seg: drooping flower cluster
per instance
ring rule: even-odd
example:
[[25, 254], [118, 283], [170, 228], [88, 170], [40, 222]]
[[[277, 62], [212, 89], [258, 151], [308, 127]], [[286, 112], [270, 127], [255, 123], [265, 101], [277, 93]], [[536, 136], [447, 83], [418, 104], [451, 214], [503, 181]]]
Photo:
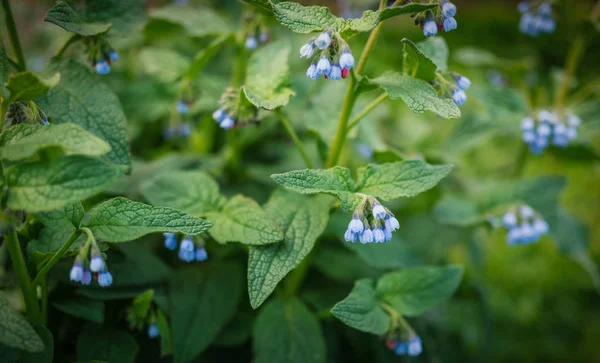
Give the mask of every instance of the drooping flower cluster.
[[527, 244], [534, 242], [538, 242], [541, 237], [549, 232], [549, 227], [547, 222], [528, 205], [520, 205], [519, 207], [511, 209], [502, 216], [502, 225], [509, 230], [505, 241], [510, 245]]
[[556, 22], [552, 15], [552, 8], [550, 2], [543, 2], [536, 6], [528, 1], [524, 1], [518, 4], [518, 10], [522, 13], [519, 25], [520, 31], [531, 36], [537, 36], [543, 33], [553, 33], [556, 28]]
[[350, 69], [354, 67], [354, 58], [347, 43], [338, 33], [331, 29], [327, 29], [320, 34], [315, 38], [311, 39], [300, 48], [300, 56], [311, 60], [311, 64], [306, 73], [308, 77], [314, 80], [318, 79], [322, 74], [325, 79], [338, 80], [348, 77]]
[[451, 72], [450, 75], [452, 77], [452, 81], [450, 81], [444, 76], [440, 76], [435, 80], [431, 82], [441, 96], [450, 96], [455, 104], [458, 106], [461, 106], [465, 104], [467, 100], [467, 96], [465, 91], [470, 87], [471, 81], [466, 77], [454, 72]]
[[80, 250], [76, 258], [70, 271], [70, 281], [79, 282], [84, 285], [90, 285], [93, 277], [101, 287], [107, 287], [111, 285], [113, 281], [112, 275], [108, 270], [107, 265], [102, 256], [95, 240], [90, 238]]
[[407, 340], [401, 340], [394, 338], [390, 338], [385, 341], [387, 348], [394, 351], [396, 355], [402, 355], [417, 356], [422, 353], [422, 343], [420, 338], [417, 334], [412, 333]]
[[457, 28], [457, 22], [455, 18], [457, 11], [456, 5], [448, 1], [444, 0], [439, 2], [438, 6], [415, 15], [415, 25], [419, 25], [423, 31], [424, 35], [428, 37], [435, 36], [440, 31], [448, 32]]
[[208, 256], [206, 249], [202, 243], [196, 243], [192, 237], [188, 236], [184, 237], [179, 244], [174, 233], [163, 233], [164, 237], [164, 246], [168, 249], [172, 251], [178, 249], [178, 258], [183, 261], [187, 262], [191, 262], [196, 261], [201, 262], [207, 260]]
[[219, 102], [220, 108], [213, 112], [212, 117], [218, 123], [220, 127], [227, 130], [235, 127], [239, 127], [254, 123], [257, 123], [258, 109], [244, 98], [240, 97], [240, 89], [228, 88], [222, 95]]
[[400, 228], [399, 222], [389, 210], [381, 205], [376, 199], [370, 196], [366, 196], [365, 200], [357, 207], [353, 214], [353, 217], [349, 224], [344, 236], [346, 241], [354, 243], [358, 241], [364, 244], [373, 242], [378, 243], [386, 242], [392, 240], [392, 232]]
[[32, 101], [26, 102], [28, 103], [18, 101], [10, 104], [6, 113], [4, 116], [7, 124], [11, 126], [22, 123], [36, 124], [49, 125], [48, 116]]
[[581, 121], [579, 117], [571, 113], [566, 113], [562, 120], [558, 113], [545, 110], [538, 111], [537, 118], [531, 117], [527, 117], [521, 121], [522, 138], [524, 142], [528, 144], [531, 152], [535, 154], [540, 154], [550, 145], [552, 145], [563, 148], [568, 146], [570, 142], [576, 138]]
[[259, 45], [259, 43], [265, 43], [269, 42], [270, 38], [268, 32], [267, 22], [268, 20], [263, 14], [252, 11], [244, 13], [242, 18], [243, 28], [246, 37], [244, 45], [246, 49], [252, 50], [256, 49]]
[[83, 38], [87, 49], [88, 61], [95, 70], [98, 75], [105, 75], [111, 72], [111, 64], [119, 60], [119, 55], [117, 51], [112, 48], [104, 38], [103, 36], [91, 36]]
[[175, 122], [164, 128], [163, 133], [165, 139], [171, 139], [177, 137], [186, 138], [190, 136], [192, 132], [192, 125], [188, 122], [181, 122], [181, 118], [182, 118], [189, 113], [190, 109], [191, 102], [186, 100], [179, 100], [176, 105], [176, 111], [179, 116], [179, 120]]

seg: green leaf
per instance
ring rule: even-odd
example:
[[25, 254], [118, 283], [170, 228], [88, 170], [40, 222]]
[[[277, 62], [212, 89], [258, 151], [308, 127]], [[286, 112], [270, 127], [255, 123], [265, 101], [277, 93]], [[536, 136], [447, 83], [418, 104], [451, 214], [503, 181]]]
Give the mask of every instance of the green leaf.
[[[421, 261], [405, 241], [401, 240], [395, 233], [393, 239], [390, 243], [378, 244], [368, 244], [344, 243], [345, 247], [354, 252], [364, 261], [370, 266], [381, 269], [393, 269], [404, 268], [421, 264]], [[344, 220], [347, 226], [348, 218]], [[346, 226], [341, 227], [346, 229]]]
[[426, 4], [416, 3], [410, 3], [402, 6], [398, 6], [391, 8], [387, 8], [383, 10], [379, 11], [379, 21], [383, 21], [396, 16], [407, 14], [411, 14], [421, 12], [438, 7], [437, 3]]
[[381, 76], [374, 79], [368, 80], [369, 84], [378, 86], [387, 92], [391, 99], [401, 98], [413, 112], [420, 114], [428, 110], [434, 112], [442, 117], [451, 119], [460, 117], [461, 113], [458, 107], [451, 99], [445, 99], [439, 98], [434, 88], [428, 83], [422, 80], [392, 72], [386, 72]]
[[205, 215], [215, 225], [210, 231], [211, 236], [220, 243], [234, 242], [238, 242], [249, 245], [263, 245], [281, 241], [283, 237], [282, 231], [277, 226], [254, 200], [240, 195], [237, 195], [227, 202], [221, 212], [210, 212]]
[[43, 342], [44, 346], [44, 350], [40, 352], [24, 352], [20, 358], [19, 363], [52, 363], [54, 354], [54, 342], [53, 337], [50, 331], [46, 328], [40, 325], [35, 327], [35, 329], [39, 335]]
[[117, 98], [108, 86], [98, 80], [91, 72], [88, 67], [72, 60], [53, 60], [48, 67], [48, 72], [60, 72], [61, 78], [59, 84], [49, 90], [47, 94], [35, 102], [52, 118], [53, 123], [59, 124], [70, 123], [76, 124], [95, 135], [107, 141], [112, 150], [105, 157], [113, 163], [130, 167], [130, 158], [129, 145], [127, 140], [126, 121], [123, 111]]
[[27, 102], [45, 95], [50, 88], [55, 86], [60, 81], [60, 74], [57, 73], [48, 79], [41, 79], [34, 73], [30, 71], [26, 71], [10, 75], [6, 84], [6, 86], [10, 92], [10, 96], [7, 102], [11, 103], [16, 101]]
[[253, 336], [254, 363], [269, 363], [273, 362], [290, 363], [326, 363], [326, 352], [325, 341], [318, 320], [297, 297], [287, 300], [277, 299], [272, 301], [263, 308], [257, 318], [254, 329]]
[[[41, 230], [38, 239], [30, 240], [27, 245], [28, 256], [33, 257], [33, 262], [39, 266], [51, 258], [71, 236], [75, 231], [74, 227], [57, 226], [59, 227], [48, 227]], [[66, 258], [74, 256], [78, 253], [80, 244], [86, 241], [86, 235], [81, 235], [68, 249], [62, 257]]]
[[373, 286], [373, 280], [369, 279], [361, 279], [356, 282], [353, 289], [346, 298], [338, 303], [332, 308], [331, 313], [342, 322], [351, 327], [364, 332], [380, 335], [385, 334], [388, 330], [390, 326], [391, 320], [389, 316], [378, 304]]
[[49, 211], [61, 208], [66, 205], [92, 196], [102, 191], [123, 173], [123, 169], [96, 159], [75, 155], [59, 157], [51, 162], [38, 162], [19, 164], [7, 170], [7, 183], [9, 188], [8, 192], [7, 205], [10, 209], [31, 212]]
[[167, 207], [155, 207], [123, 198], [117, 197], [102, 203], [92, 209], [87, 225], [96, 236], [108, 242], [123, 242], [136, 239], [150, 233], [163, 232], [179, 233], [194, 236], [206, 231], [212, 226], [210, 222]]
[[273, 10], [271, 2], [268, 0], [242, 0], [245, 2], [261, 9], [268, 12], [272, 12]]
[[194, 80], [208, 64], [212, 58], [214, 58], [218, 52], [225, 43], [231, 39], [231, 34], [227, 34], [219, 37], [214, 40], [204, 48], [195, 55], [193, 60], [190, 65], [185, 75], [185, 78], [190, 81]]
[[289, 99], [294, 93], [290, 87], [291, 82], [288, 61], [290, 50], [289, 46], [282, 42], [274, 42], [260, 49], [252, 55], [249, 61], [246, 83], [243, 89], [248, 100], [254, 105], [259, 108], [270, 110], [287, 105]]
[[102, 325], [87, 324], [79, 334], [76, 345], [77, 359], [84, 361], [100, 361], [126, 363], [134, 363], [139, 347], [134, 337], [126, 331], [115, 328]]
[[156, 323], [160, 334], [161, 342], [161, 356], [169, 355], [173, 353], [173, 349], [172, 334], [171, 329], [169, 323], [165, 314], [161, 309], [157, 309]]
[[246, 312], [240, 312], [224, 327], [214, 342], [215, 345], [229, 347], [240, 345], [250, 339], [254, 325], [254, 316]]
[[213, 10], [209, 8], [197, 8], [183, 7], [175, 5], [171, 5], [154, 10], [150, 13], [150, 17], [182, 26], [191, 36], [200, 37], [219, 34], [230, 33], [231, 30], [226, 22]]
[[197, 171], [173, 171], [168, 173], [160, 174], [143, 183], [141, 189], [144, 198], [153, 205], [171, 207], [193, 215], [203, 215], [207, 212], [219, 210], [223, 207], [226, 201], [219, 193], [219, 187], [212, 177], [203, 172]]
[[118, 40], [119, 37], [139, 28], [143, 25], [146, 20], [147, 14], [147, 3], [143, 0], [85, 0], [85, 10], [87, 21], [108, 23], [112, 24], [110, 30], [110, 34], [114, 36], [112, 40]]
[[420, 52], [434, 63], [438, 71], [444, 73], [448, 71], [448, 67], [449, 49], [447, 44], [443, 37], [430, 37], [425, 40], [418, 43], [416, 45]]
[[80, 202], [76, 202], [67, 204], [62, 208], [57, 210], [46, 212], [42, 212], [35, 215], [45, 226], [52, 228], [60, 228], [68, 230], [74, 230], [74, 228], [79, 228], [80, 225], [85, 213], [83, 206]]
[[65, 297], [62, 297], [57, 300], [52, 301], [52, 306], [61, 311], [67, 314], [87, 320], [95, 323], [102, 324], [104, 321], [104, 303], [101, 301], [92, 300], [84, 297], [74, 296], [69, 296]]
[[164, 83], [171, 83], [176, 81], [183, 75], [190, 66], [190, 60], [177, 51], [166, 48], [152, 47], [145, 47], [139, 52], [138, 59], [145, 73], [154, 76], [158, 80]]
[[151, 306], [154, 294], [154, 289], [149, 289], [137, 296], [133, 301], [131, 306], [127, 310], [127, 320], [130, 327], [137, 330], [141, 330], [145, 326]]
[[206, 349], [218, 335], [228, 321], [232, 319], [236, 311], [240, 300], [243, 287], [243, 271], [239, 265], [227, 262], [222, 262], [218, 264], [204, 264], [199, 268], [192, 268], [180, 270], [173, 280], [170, 289], [171, 303], [171, 313], [174, 349], [174, 363], [180, 363], [191, 361]]
[[309, 33], [317, 31], [321, 31], [329, 27], [335, 27], [343, 20], [333, 15], [328, 7], [320, 6], [305, 6], [292, 2], [282, 2], [277, 4], [272, 4], [274, 14], [279, 23], [285, 27], [297, 33]]
[[403, 51], [403, 73], [407, 75], [427, 81], [435, 80], [437, 68], [436, 64], [417, 47], [413, 42], [405, 38], [401, 40], [404, 44]]
[[483, 49], [471, 47], [465, 47], [457, 50], [454, 54], [453, 58], [458, 62], [464, 65], [471, 67], [499, 67], [503, 63], [507, 62], [507, 60], [500, 59], [493, 53]]
[[248, 272], [248, 289], [251, 306], [255, 309], [261, 305], [274, 290], [277, 285], [288, 273], [299, 265], [312, 249], [317, 239], [326, 227], [329, 214], [329, 201], [321, 196], [316, 198], [303, 196], [289, 192], [276, 191], [265, 206], [265, 210], [268, 216], [274, 220], [284, 233], [284, 241], [265, 246], [253, 246], [249, 247]]
[[8, 301], [3, 292], [0, 292], [0, 343], [4, 344], [8, 346], [21, 349], [30, 352], [42, 352], [44, 349], [44, 344], [34, 329], [22, 315], [11, 308]]
[[377, 281], [376, 292], [377, 297], [392, 306], [399, 314], [409, 316], [417, 316], [431, 309], [437, 305], [451, 297], [461, 282], [463, 271], [462, 267], [458, 266], [451, 266], [447, 267], [414, 267], [394, 272], [384, 275]]
[[69, 32], [75, 33], [84, 36], [91, 36], [100, 34], [105, 32], [110, 28], [111, 24], [96, 22], [88, 22], [79, 10], [75, 8], [75, 4], [71, 1], [58, 0], [47, 13], [44, 20], [54, 24], [64, 29]]
[[431, 166], [422, 161], [414, 160], [405, 161], [375, 165], [371, 164], [358, 169], [358, 173], [357, 191], [361, 193], [368, 194], [384, 200], [391, 200], [400, 197], [412, 197], [433, 187], [439, 183], [439, 181], [448, 175], [452, 167], [451, 165], [447, 165]]
[[311, 194], [324, 193], [338, 197], [342, 202], [342, 207], [346, 210], [351, 211], [362, 199], [354, 194], [356, 187], [351, 175], [350, 170], [344, 167], [337, 166], [329, 169], [309, 169], [293, 171], [281, 174], [274, 174], [270, 177], [276, 182], [286, 188], [302, 194]]
[[28, 158], [34, 155], [42, 149], [53, 148], [59, 148], [67, 154], [74, 154], [94, 156], [100, 156], [110, 152], [110, 145], [106, 142], [74, 124], [50, 125], [18, 124], [4, 130], [0, 136], [0, 158], [13, 161]]
[[9, 76], [9, 62], [5, 47], [2, 39], [0, 39], [0, 101], [4, 101], [4, 98], [6, 93], [5, 85], [8, 80]]
[[316, 250], [312, 262], [313, 266], [324, 275], [334, 281], [345, 283], [352, 283], [358, 279], [363, 278], [376, 278], [381, 275], [380, 271], [368, 264], [364, 263], [356, 254], [341, 246], [337, 245], [323, 245]]

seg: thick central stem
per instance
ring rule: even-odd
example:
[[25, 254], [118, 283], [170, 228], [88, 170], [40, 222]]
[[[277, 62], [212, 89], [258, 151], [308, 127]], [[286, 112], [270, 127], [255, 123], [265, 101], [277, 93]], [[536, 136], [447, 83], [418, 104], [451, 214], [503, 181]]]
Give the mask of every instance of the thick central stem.
[[9, 0], [2, 0], [2, 5], [4, 9], [5, 13], [5, 18], [11, 44], [17, 58], [17, 67], [18, 71], [26, 71], [26, 61], [21, 45], [16, 27]]

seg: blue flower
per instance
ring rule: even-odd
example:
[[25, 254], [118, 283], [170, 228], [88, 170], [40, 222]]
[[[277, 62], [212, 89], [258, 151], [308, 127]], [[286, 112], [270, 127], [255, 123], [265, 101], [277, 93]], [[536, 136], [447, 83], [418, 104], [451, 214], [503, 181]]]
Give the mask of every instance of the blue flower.
[[172, 251], [176, 249], [177, 247], [177, 241], [174, 233], [170, 233], [166, 232], [167, 233], [163, 233], [164, 238], [165, 236], [164, 242], [164, 246], [168, 249]]
[[50, 124], [48, 120], [44, 115], [42, 118], [42, 122], [44, 126], [46, 126]]
[[326, 49], [331, 43], [331, 37], [327, 31], [325, 31], [318, 36], [314, 42], [316, 46], [320, 49]]
[[577, 128], [573, 127], [568, 127], [566, 132], [566, 136], [568, 140], [572, 140], [576, 138], [578, 134], [578, 132]]
[[318, 78], [320, 75], [317, 70], [317, 65], [313, 63], [313, 64], [310, 65], [306, 73], [307, 77], [308, 77], [314, 80], [318, 79]]
[[375, 242], [378, 243], [382, 243], [386, 241], [385, 235], [384, 231], [380, 228], [375, 228], [373, 231], [373, 237]]
[[79, 262], [75, 262], [70, 271], [70, 280], [76, 282], [81, 282], [83, 279], [84, 275], [84, 271], [81, 263]]
[[315, 46], [313, 41], [309, 41], [309, 42], [303, 45], [300, 50], [300, 56], [308, 59], [309, 58], [313, 56], [314, 52], [314, 48]]
[[457, 106], [461, 106], [465, 104], [467, 100], [467, 98], [466, 93], [462, 90], [458, 88], [455, 88], [453, 92], [452, 98], [455, 103]]
[[517, 227], [516, 227], [509, 230], [506, 240], [508, 245], [515, 245], [520, 243], [522, 239], [522, 236], [521, 229]]
[[529, 3], [527, 1], [523, 1], [518, 4], [518, 11], [522, 13], [527, 12], [529, 11], [530, 7]]
[[342, 53], [339, 60], [340, 66], [341, 68], [346, 69], [350, 69], [354, 67], [355, 60], [354, 59], [348, 48], [345, 48]]
[[97, 254], [93, 256], [90, 262], [90, 268], [91, 272], [99, 272], [103, 270], [104, 268], [104, 262], [99, 254]]
[[110, 272], [106, 271], [104, 271], [98, 274], [98, 284], [103, 287], [107, 287], [111, 285], [113, 281], [113, 278]]
[[534, 217], [535, 212], [532, 208], [527, 205], [521, 205], [519, 208], [519, 212], [520, 216], [524, 219], [529, 219]]
[[466, 77], [462, 76], [458, 76], [457, 78], [456, 76], [456, 82], [458, 87], [463, 90], [467, 90], [470, 86], [471, 85], [471, 81]]
[[334, 80], [340, 80], [342, 75], [342, 70], [339, 65], [333, 65], [329, 74], [329, 79]]
[[194, 261], [195, 257], [194, 244], [192, 239], [188, 236], [181, 241], [178, 254], [179, 259], [180, 259], [186, 262], [190, 262]]
[[535, 127], [535, 122], [533, 118], [531, 117], [527, 117], [521, 121], [521, 130], [526, 131], [533, 131]]
[[421, 340], [419, 336], [413, 336], [408, 342], [408, 349], [407, 351], [409, 356], [417, 356], [421, 354], [422, 352], [422, 344]]
[[375, 219], [384, 219], [387, 213], [384, 207], [378, 203], [375, 202], [373, 205], [372, 210], [373, 215]]
[[453, 17], [447, 17], [449, 18], [445, 18], [443, 22], [444, 31], [447, 32], [457, 29], [457, 22], [455, 18]]
[[544, 220], [540, 218], [536, 218], [532, 223], [532, 227], [536, 234], [541, 236], [549, 232], [549, 227], [548, 223]]
[[227, 130], [233, 128], [235, 122], [233, 118], [229, 116], [228, 116], [220, 122], [220, 127]]
[[160, 333], [158, 327], [156, 323], [151, 323], [148, 328], [148, 336], [153, 339], [159, 337], [160, 335]]
[[546, 2], [539, 5], [537, 10], [538, 14], [546, 16], [550, 16], [552, 13], [552, 8], [550, 4]]
[[354, 233], [361, 233], [364, 229], [364, 225], [363, 223], [357, 215], [355, 215], [348, 225], [348, 229]]
[[176, 109], [179, 114], [186, 114], [189, 112], [189, 108], [188, 104], [184, 101], [183, 100], [179, 100], [176, 105]]
[[387, 224], [383, 231], [384, 233], [384, 242], [391, 241], [392, 239], [392, 230], [387, 227]]
[[227, 116], [226, 112], [222, 109], [217, 109], [219, 110], [214, 111], [212, 115], [213, 119], [218, 123], [222, 122]]
[[400, 228], [400, 225], [397, 219], [393, 216], [389, 214], [388, 214], [385, 219], [385, 227], [392, 232]]
[[206, 249], [202, 246], [200, 246], [195, 249], [195, 259], [200, 262], [207, 260], [208, 256]]
[[533, 14], [532, 14], [528, 12], [522, 14], [519, 25], [519, 28], [521, 32], [532, 36], [536, 36], [540, 33], [539, 32], [537, 27], [536, 18]]
[[261, 32], [259, 36], [259, 41], [263, 43], [266, 43], [269, 39], [269, 34], [265, 32]]
[[522, 135], [522, 139], [525, 143], [529, 144], [533, 143], [536, 139], [537, 136], [536, 136], [535, 132], [531, 131], [524, 131]]
[[544, 122], [545, 123], [541, 123], [537, 128], [537, 134], [542, 137], [547, 137], [551, 134], [552, 130], [549, 124]]
[[255, 36], [250, 36], [246, 38], [245, 45], [246, 48], [252, 50], [256, 49], [258, 46], [258, 42]]
[[109, 73], [110, 73], [111, 68], [109, 64], [104, 60], [100, 60], [95, 66], [96, 73], [100, 75], [105, 75]]
[[517, 223], [517, 217], [515, 213], [513, 212], [506, 212], [502, 218], [502, 222], [505, 227], [509, 229], [515, 227]]
[[321, 57], [317, 64], [317, 74], [320, 75], [329, 75], [329, 74], [331, 70], [331, 64], [328, 58], [326, 57]]
[[85, 270], [83, 274], [83, 276], [81, 282], [84, 285], [88, 285], [90, 284], [92, 279], [92, 275], [90, 271], [89, 270]]
[[109, 58], [111, 62], [115, 62], [119, 60], [120, 59], [119, 56], [118, 52], [114, 50], [111, 50], [109, 53]]
[[428, 37], [436, 35], [438, 31], [438, 27], [434, 20], [430, 18], [426, 20], [423, 26], [423, 31], [424, 35]]
[[368, 228], [364, 228], [366, 229], [361, 233], [359, 238], [361, 243], [366, 244], [364, 243], [369, 243], [373, 242], [373, 238], [374, 238], [372, 230]]
[[187, 123], [182, 123], [179, 128], [179, 136], [183, 138], [186, 138], [190, 136], [192, 132], [192, 128], [191, 124], [186, 122]]
[[568, 113], [566, 118], [567, 124], [568, 126], [577, 128], [578, 127], [579, 127], [581, 123], [581, 119], [576, 115]]
[[408, 349], [408, 344], [405, 342], [399, 342], [394, 350], [395, 354], [398, 355], [404, 355], [407, 353]]
[[457, 9], [455, 5], [453, 3], [449, 2], [444, 2], [441, 9], [442, 11], [442, 15], [446, 18], [454, 17], [456, 15]]
[[347, 229], [344, 235], [344, 237], [345, 241], [355, 243], [359, 238], [359, 233], [355, 233], [353, 232], [349, 229]]

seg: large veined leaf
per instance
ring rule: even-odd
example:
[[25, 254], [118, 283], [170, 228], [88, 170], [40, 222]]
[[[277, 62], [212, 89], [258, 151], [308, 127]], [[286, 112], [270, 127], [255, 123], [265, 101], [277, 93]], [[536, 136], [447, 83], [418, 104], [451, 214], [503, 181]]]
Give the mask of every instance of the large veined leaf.
[[34, 329], [22, 315], [11, 308], [8, 301], [2, 292], [0, 292], [0, 343], [27, 351], [32, 352], [40, 352], [44, 350], [44, 344]]

